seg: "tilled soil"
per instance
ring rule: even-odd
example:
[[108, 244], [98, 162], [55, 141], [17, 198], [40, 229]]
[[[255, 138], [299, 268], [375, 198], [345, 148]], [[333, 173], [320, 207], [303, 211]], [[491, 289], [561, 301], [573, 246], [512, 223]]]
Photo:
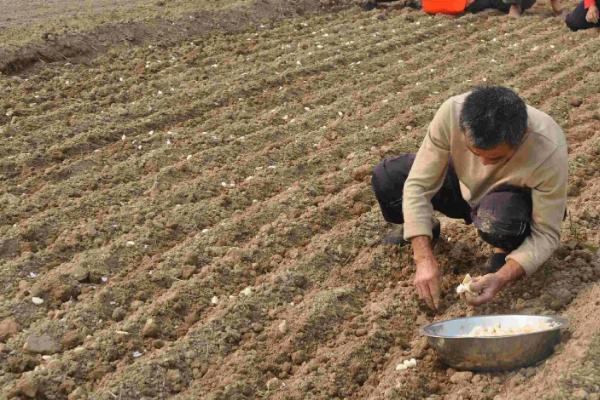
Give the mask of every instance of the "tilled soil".
[[[255, 24], [241, 31], [189, 37], [174, 44], [112, 45], [85, 64], [52, 62], [24, 75], [2, 76], [0, 107], [0, 285], [0, 397], [63, 399], [138, 399], [143, 398], [272, 399], [479, 399], [582, 395], [592, 398], [600, 387], [593, 365], [576, 369], [600, 328], [591, 316], [598, 312], [599, 244], [600, 133], [598, 58], [594, 55], [600, 40], [594, 32], [568, 33], [560, 20], [535, 10], [517, 21], [492, 13], [454, 18], [428, 16], [413, 11], [367, 12], [349, 9], [281, 20], [274, 25]], [[436, 109], [448, 97], [485, 82], [513, 86], [527, 102], [551, 114], [565, 130], [570, 150], [569, 216], [564, 223], [562, 248], [533, 276], [514, 284], [492, 304], [473, 310], [454, 295], [454, 287], [467, 272], [478, 275], [490, 250], [469, 226], [443, 218], [443, 238], [435, 249], [445, 273], [443, 310], [434, 315], [418, 302], [411, 284], [414, 274], [409, 249], [381, 246], [379, 240], [384, 224], [370, 189], [370, 169], [384, 157], [416, 150]], [[432, 321], [467, 315], [506, 313], [566, 314], [572, 324], [554, 356], [536, 366], [506, 373], [463, 374], [443, 366], [419, 335], [419, 327]], [[397, 372], [396, 365], [414, 356], [417, 367]]]
[[[286, 18], [322, 10], [331, 10], [352, 3], [348, 0], [325, 4], [318, 0], [268, 0], [219, 2], [220, 8], [215, 8], [215, 2], [200, 1], [195, 7], [184, 0], [171, 1], [166, 9], [166, 1], [158, 1], [151, 6], [145, 5], [135, 8], [136, 2], [115, 3], [111, 8], [106, 2], [97, 0], [86, 7], [75, 5], [71, 0], [64, 0], [54, 4], [36, 8], [42, 16], [29, 12], [30, 5], [10, 19], [26, 27], [28, 17], [40, 19], [47, 15], [48, 24], [39, 26], [34, 25], [25, 29], [25, 37], [32, 38], [31, 42], [12, 44], [13, 38], [24, 36], [15, 26], [0, 32], [0, 37], [9, 42], [0, 47], [0, 72], [8, 75], [22, 73], [40, 64], [55, 62], [84, 62], [105, 52], [113, 46], [125, 43], [132, 45], [142, 45], [148, 42], [165, 47], [187, 40], [200, 40], [205, 36], [214, 32], [229, 33], [244, 31], [259, 24], [270, 24]], [[51, 18], [53, 13], [61, 14], [61, 18], [66, 18], [64, 25], [57, 23]], [[74, 20], [79, 11], [82, 15], [74, 22], [70, 22], [68, 17], [72, 12]], [[110, 7], [115, 15], [102, 13]], [[163, 9], [172, 12], [161, 13]], [[15, 7], [9, 7], [9, 12]]]
[[121, 8], [127, 9], [143, 2], [140, 1], [110, 0], [95, 0], [83, 2], [68, 0], [30, 0], [26, 2], [17, 2], [10, 0], [0, 0], [0, 8], [4, 11], [0, 17], [0, 28], [15, 26], [21, 26], [39, 22], [43, 23], [56, 18], [60, 18], [71, 17], [80, 13], [89, 12], [99, 13], [105, 11], [114, 11]]

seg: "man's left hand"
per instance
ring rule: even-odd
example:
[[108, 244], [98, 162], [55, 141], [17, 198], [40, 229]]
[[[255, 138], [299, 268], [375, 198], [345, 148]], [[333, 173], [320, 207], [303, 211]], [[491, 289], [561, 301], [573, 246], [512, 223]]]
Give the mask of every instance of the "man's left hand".
[[474, 306], [480, 305], [491, 301], [494, 297], [507, 283], [503, 278], [496, 273], [491, 273], [483, 276], [474, 278], [470, 286], [471, 291], [480, 294], [476, 295], [466, 292], [466, 301], [470, 304]]
[[486, 303], [492, 300], [497, 293], [509, 283], [518, 279], [525, 275], [525, 271], [521, 265], [512, 259], [508, 259], [505, 265], [496, 272], [484, 275], [484, 276], [474, 278], [470, 287], [473, 292], [480, 293], [477, 295], [466, 293], [466, 299], [469, 304], [476, 306]]

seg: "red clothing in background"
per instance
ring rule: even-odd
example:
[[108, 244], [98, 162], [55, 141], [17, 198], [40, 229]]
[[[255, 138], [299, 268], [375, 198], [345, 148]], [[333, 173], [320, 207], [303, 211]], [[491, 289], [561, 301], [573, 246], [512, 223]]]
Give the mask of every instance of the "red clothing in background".
[[596, 1], [594, 0], [584, 0], [584, 8], [587, 9], [592, 5], [595, 5], [596, 3]]

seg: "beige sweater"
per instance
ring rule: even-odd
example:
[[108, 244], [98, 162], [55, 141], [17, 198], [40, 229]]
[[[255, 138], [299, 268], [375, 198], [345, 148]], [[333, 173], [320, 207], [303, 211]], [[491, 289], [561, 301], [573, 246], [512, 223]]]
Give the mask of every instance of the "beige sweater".
[[423, 235], [432, 236], [432, 198], [442, 184], [451, 157], [459, 180], [462, 197], [474, 208], [486, 194], [503, 184], [531, 188], [532, 198], [532, 219], [531, 234], [521, 245], [507, 256], [520, 264], [528, 275], [536, 271], [538, 267], [548, 259], [559, 244], [561, 223], [565, 212], [566, 202], [568, 165], [566, 140], [561, 129], [550, 116], [528, 105], [528, 130], [524, 141], [509, 160], [493, 165], [484, 166], [476, 156], [467, 149], [465, 136], [459, 127], [459, 115], [468, 92], [451, 98], [444, 102], [432, 120], [405, 184], [403, 193], [404, 235], [406, 239]]

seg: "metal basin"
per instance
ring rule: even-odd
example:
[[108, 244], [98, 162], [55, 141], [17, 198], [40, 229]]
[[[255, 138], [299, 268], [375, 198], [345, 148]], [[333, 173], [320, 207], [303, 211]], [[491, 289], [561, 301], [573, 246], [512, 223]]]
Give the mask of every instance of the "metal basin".
[[[426, 336], [430, 346], [436, 350], [440, 359], [445, 363], [454, 368], [481, 371], [492, 371], [505, 370], [528, 366], [534, 364], [550, 355], [553, 351], [555, 345], [560, 339], [560, 329], [566, 327], [567, 322], [564, 318], [555, 316], [525, 315], [490, 315], [455, 319], [433, 323], [421, 328], [421, 333]], [[551, 323], [553, 327], [542, 331], [502, 336], [492, 336], [466, 337], [474, 327], [492, 327], [498, 324], [505, 328], [522, 328], [545, 322]]]

